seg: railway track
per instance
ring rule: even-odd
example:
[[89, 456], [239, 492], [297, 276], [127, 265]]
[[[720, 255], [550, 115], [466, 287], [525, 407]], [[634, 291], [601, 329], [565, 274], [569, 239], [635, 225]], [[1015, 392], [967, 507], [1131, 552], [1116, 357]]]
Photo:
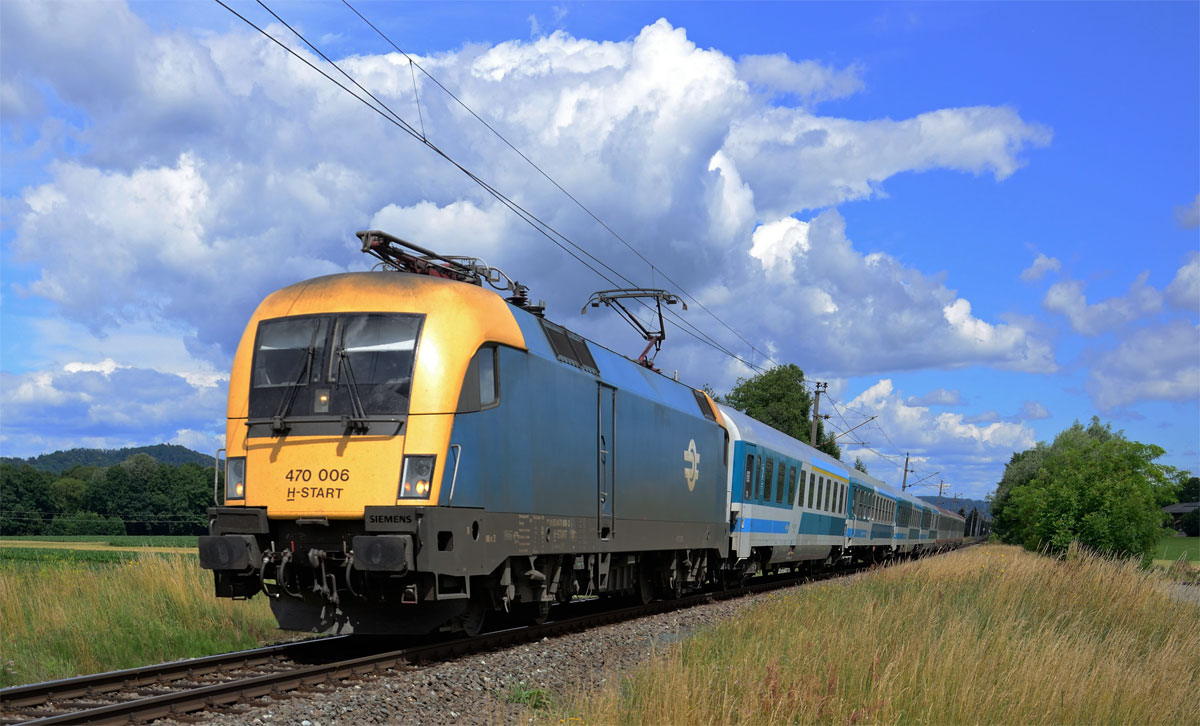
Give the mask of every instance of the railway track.
[[792, 575], [757, 578], [754, 583], [740, 588], [696, 594], [637, 606], [599, 609], [598, 601], [581, 601], [552, 611], [554, 621], [490, 632], [471, 638], [410, 641], [397, 648], [399, 640], [348, 636], [329, 637], [183, 661], [15, 687], [0, 690], [0, 726], [23, 724], [135, 723], [164, 718], [189, 721], [187, 714], [299, 689], [319, 689], [349, 679], [424, 662], [444, 660], [710, 602], [851, 574], [863, 568], [851, 568], [801, 577]]

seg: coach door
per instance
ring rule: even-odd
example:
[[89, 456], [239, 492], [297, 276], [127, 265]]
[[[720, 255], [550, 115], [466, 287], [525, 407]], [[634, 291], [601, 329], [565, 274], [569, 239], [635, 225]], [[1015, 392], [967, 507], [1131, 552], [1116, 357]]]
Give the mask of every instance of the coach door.
[[597, 468], [597, 492], [598, 534], [601, 539], [608, 539], [613, 535], [614, 523], [614, 410], [616, 389], [600, 382], [598, 386]]

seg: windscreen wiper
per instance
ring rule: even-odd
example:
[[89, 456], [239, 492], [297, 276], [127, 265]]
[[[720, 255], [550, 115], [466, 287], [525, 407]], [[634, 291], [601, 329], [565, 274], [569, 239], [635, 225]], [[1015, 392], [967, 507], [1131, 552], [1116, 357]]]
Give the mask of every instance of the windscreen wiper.
[[344, 367], [347, 386], [350, 394], [353, 416], [342, 415], [341, 419], [344, 426], [352, 432], [358, 432], [367, 433], [371, 427], [360, 397], [348, 355], [344, 346], [338, 348], [337, 353], [339, 357], [339, 377]]
[[315, 355], [315, 346], [311, 345], [306, 348], [306, 354], [299, 364], [299, 371], [292, 377], [292, 381], [271, 419], [273, 433], [278, 434], [286, 433], [291, 427], [286, 418], [293, 404], [301, 383], [305, 382], [311, 369], [312, 361]]

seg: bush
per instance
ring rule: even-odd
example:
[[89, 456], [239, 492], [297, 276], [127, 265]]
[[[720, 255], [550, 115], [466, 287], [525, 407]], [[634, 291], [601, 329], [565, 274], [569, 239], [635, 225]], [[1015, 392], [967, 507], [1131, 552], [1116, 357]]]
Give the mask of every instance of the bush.
[[1135, 555], [1147, 562], [1159, 539], [1166, 516], [1161, 510], [1162, 500], [1174, 491], [1167, 469], [1153, 462], [1165, 452], [1160, 447], [1127, 440], [1121, 432], [1114, 432], [1095, 417], [1086, 429], [1078, 422], [1058, 435], [1052, 445], [1039, 444], [1036, 448], [1013, 456], [991, 502], [997, 531], [1003, 541], [1061, 554], [1074, 542], [1099, 552], [1122, 556]]
[[116, 517], [105, 518], [93, 512], [79, 512], [74, 514], [55, 516], [48, 526], [46, 534], [56, 536], [108, 535], [125, 535], [125, 526], [122, 520]]

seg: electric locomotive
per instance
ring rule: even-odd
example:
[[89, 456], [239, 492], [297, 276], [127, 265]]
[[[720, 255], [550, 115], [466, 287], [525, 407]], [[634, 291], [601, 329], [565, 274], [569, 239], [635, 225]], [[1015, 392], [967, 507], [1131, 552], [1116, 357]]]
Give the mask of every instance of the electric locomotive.
[[265, 592], [281, 628], [316, 632], [423, 633], [442, 628], [478, 632], [488, 612], [507, 611], [542, 620], [551, 604], [582, 594], [632, 594], [644, 599], [675, 595], [712, 581], [728, 561], [730, 528], [726, 472], [727, 432], [710, 397], [591, 342], [545, 318], [541, 307], [530, 304], [524, 287], [475, 259], [442, 257], [383, 232], [358, 232], [364, 248], [391, 269], [324, 276], [285, 287], [265, 297], [249, 321], [236, 352], [229, 385], [224, 502], [210, 510], [210, 532], [199, 540], [201, 566], [213, 571], [216, 595], [241, 599]]

